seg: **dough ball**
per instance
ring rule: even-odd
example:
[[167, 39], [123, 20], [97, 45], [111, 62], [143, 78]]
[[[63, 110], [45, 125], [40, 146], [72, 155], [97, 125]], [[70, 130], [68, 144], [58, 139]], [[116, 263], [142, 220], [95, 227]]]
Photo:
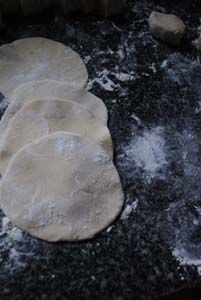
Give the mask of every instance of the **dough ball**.
[[107, 152], [100, 146], [92, 141], [81, 136], [65, 132], [56, 132], [23, 147], [13, 158], [2, 180], [0, 195], [0, 204], [8, 218], [17, 226], [34, 236], [49, 241], [77, 241], [91, 238], [96, 234], [111, 224], [121, 211], [123, 204], [123, 194], [119, 176]]
[[99, 144], [109, 153], [112, 158], [113, 154], [113, 149], [111, 136], [108, 128], [104, 125], [91, 113], [84, 107], [76, 102], [59, 100], [57, 99], [49, 101], [44, 99], [31, 102], [22, 108], [15, 116], [10, 123], [0, 144], [0, 173], [3, 175], [12, 156], [23, 146], [41, 137], [57, 131], [67, 131], [79, 134], [92, 139]]
[[9, 98], [15, 88], [21, 84], [32, 80], [53, 79], [60, 80], [68, 83], [72, 83], [76, 88], [81, 88], [85, 86], [88, 76], [86, 68], [82, 60], [78, 54], [68, 47], [58, 42], [43, 38], [28, 38], [26, 39], [18, 40], [10, 44], [7, 44], [0, 47], [0, 91], [4, 96]]

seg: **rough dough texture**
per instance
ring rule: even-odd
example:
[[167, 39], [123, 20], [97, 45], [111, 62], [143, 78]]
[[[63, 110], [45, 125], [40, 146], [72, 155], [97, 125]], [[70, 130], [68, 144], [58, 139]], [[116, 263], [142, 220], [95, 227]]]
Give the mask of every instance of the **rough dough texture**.
[[185, 25], [182, 20], [175, 15], [171, 14], [166, 14], [154, 11], [153, 11], [150, 16], [148, 20], [150, 28], [151, 33], [158, 39], [164, 42], [166, 42], [173, 45], [173, 46], [177, 46], [180, 44], [183, 37], [185, 33]]
[[15, 116], [10, 123], [0, 144], [0, 173], [3, 175], [12, 156], [25, 145], [41, 137], [56, 131], [67, 131], [79, 134], [92, 139], [103, 147], [108, 152], [111, 157], [113, 157], [113, 149], [111, 136], [107, 126], [103, 125], [96, 117], [81, 105], [71, 101], [65, 101], [56, 99], [51, 101], [45, 100], [39, 100], [31, 102], [21, 109]]
[[73, 84], [77, 88], [83, 88], [87, 82], [88, 76], [86, 68], [82, 60], [78, 54], [68, 47], [58, 42], [42, 38], [28, 38], [26, 39], [18, 40], [10, 44], [7, 44], [0, 47], [0, 91], [4, 96], [9, 98], [15, 88], [21, 84], [32, 80], [53, 79], [59, 80]]
[[117, 217], [121, 210], [123, 205], [123, 194], [119, 176], [114, 166], [107, 153], [98, 145], [91, 140], [70, 133], [58, 132], [42, 138], [24, 147], [14, 156], [3, 178], [0, 193], [0, 203], [5, 213], [11, 221], [22, 229], [39, 238], [50, 241], [77, 241], [91, 238], [96, 234], [108, 226]]
[[75, 89], [75, 87], [64, 82], [59, 81], [55, 80], [42, 80], [38, 81], [32, 81], [21, 85], [15, 90], [11, 96], [12, 102], [8, 108], [8, 110], [16, 110], [27, 104], [25, 103], [34, 99], [39, 99], [51, 97], [59, 98], [65, 100], [67, 99], [73, 101], [77, 102], [83, 105], [107, 125], [108, 118], [108, 114], [107, 109], [105, 105], [101, 99], [83, 89]]

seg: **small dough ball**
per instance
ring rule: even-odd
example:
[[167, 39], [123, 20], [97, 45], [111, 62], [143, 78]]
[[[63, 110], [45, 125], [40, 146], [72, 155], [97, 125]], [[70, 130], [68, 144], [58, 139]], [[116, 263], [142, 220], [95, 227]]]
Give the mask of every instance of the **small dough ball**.
[[72, 101], [65, 101], [56, 99], [51, 101], [45, 100], [39, 100], [31, 102], [21, 109], [15, 116], [10, 123], [0, 144], [0, 173], [3, 175], [8, 164], [12, 156], [21, 148], [25, 145], [41, 137], [56, 131], [68, 131], [82, 135], [92, 139], [99, 144], [113, 157], [113, 149], [111, 136], [108, 128], [104, 125], [91, 113], [81, 105]]
[[171, 14], [167, 14], [154, 11], [153, 11], [150, 16], [148, 20], [151, 32], [155, 38], [167, 43], [168, 43], [174, 46], [179, 46], [185, 33], [185, 25], [182, 20], [175, 15]]
[[77, 241], [91, 238], [96, 234], [111, 224], [119, 214], [123, 205], [123, 194], [119, 176], [107, 152], [97, 144], [90, 140], [77, 135], [65, 132], [56, 132], [23, 147], [13, 158], [2, 180], [0, 192], [0, 204], [8, 218], [17, 226], [26, 231], [32, 235], [45, 240], [54, 242], [59, 241]]
[[0, 92], [9, 99], [14, 89], [21, 84], [32, 80], [53, 79], [60, 80], [68, 83], [72, 83], [76, 88], [83, 88], [86, 84], [88, 78], [88, 74], [85, 66], [82, 60], [78, 54], [68, 47], [58, 42], [43, 38], [28, 38], [26, 39], [18, 40], [10, 44], [6, 44], [0, 47], [0, 70], [1, 74], [0, 79]]

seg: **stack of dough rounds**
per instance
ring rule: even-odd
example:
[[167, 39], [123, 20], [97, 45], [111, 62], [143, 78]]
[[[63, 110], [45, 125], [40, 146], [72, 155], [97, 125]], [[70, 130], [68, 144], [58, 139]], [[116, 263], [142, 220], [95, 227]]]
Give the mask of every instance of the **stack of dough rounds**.
[[96, 234], [111, 224], [119, 214], [123, 205], [123, 193], [118, 173], [112, 161], [113, 155], [113, 149], [111, 136], [107, 124], [108, 117], [107, 110], [102, 100], [85, 90], [88, 74], [85, 66], [79, 55], [64, 45], [57, 42], [42, 38], [28, 38], [0, 47], [0, 92], [9, 99], [9, 105], [0, 123], [0, 172], [2, 176], [0, 191], [0, 204], [5, 213], [14, 224], [34, 236], [49, 241], [77, 241], [91, 238]]
[[54, 80], [43, 80], [39, 81], [32, 81], [23, 84], [18, 87], [14, 91], [11, 95], [11, 102], [3, 116], [0, 125], [0, 141], [11, 120], [16, 113], [25, 105], [35, 99], [49, 99], [49, 100], [57, 98], [64, 100], [69, 99], [85, 106], [85, 108], [92, 112], [103, 124], [107, 125], [108, 115], [106, 107], [102, 100], [92, 94], [88, 92], [84, 89], [77, 89], [68, 83]]
[[37, 100], [29, 103], [22, 108], [12, 119], [7, 128], [6, 133], [0, 145], [0, 173], [3, 175], [12, 156], [25, 145], [41, 137], [57, 131], [64, 131], [73, 132], [92, 139], [103, 147], [107, 151], [111, 158], [113, 157], [113, 150], [111, 137], [108, 128], [104, 125], [91, 113], [83, 106], [72, 101], [65, 101], [58, 99], [46, 100]]
[[43, 38], [28, 38], [26, 39], [18, 40], [10, 44], [7, 44], [0, 47], [0, 92], [6, 97], [10, 97], [14, 89], [18, 87], [21, 84], [32, 80], [53, 79], [70, 83], [76, 88], [84, 88], [88, 78], [87, 70], [82, 60], [78, 54], [71, 49], [58, 42]]

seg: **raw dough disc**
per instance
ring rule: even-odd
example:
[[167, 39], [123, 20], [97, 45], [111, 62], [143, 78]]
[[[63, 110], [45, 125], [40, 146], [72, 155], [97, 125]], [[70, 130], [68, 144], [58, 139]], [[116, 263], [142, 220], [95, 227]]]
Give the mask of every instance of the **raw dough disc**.
[[0, 203], [5, 213], [11, 221], [22, 229], [39, 238], [50, 241], [76, 241], [91, 238], [96, 234], [111, 224], [121, 211], [123, 204], [123, 194], [119, 176], [108, 154], [97, 144], [90, 140], [77, 135], [65, 132], [56, 132], [23, 147], [13, 158], [3, 178], [0, 193]]
[[8, 110], [16, 110], [20, 108], [25, 105], [27, 101], [30, 101], [34, 99], [39, 99], [52, 97], [61, 99], [66, 100], [66, 99], [77, 102], [83, 105], [107, 125], [108, 118], [108, 114], [107, 109], [103, 101], [94, 95], [83, 89], [76, 89], [71, 85], [65, 82], [54, 80], [41, 80], [39, 81], [33, 81], [23, 84], [16, 88], [11, 96], [11, 100], [12, 102], [8, 108]]
[[4, 96], [9, 98], [15, 88], [21, 84], [32, 80], [53, 79], [64, 81], [72, 84], [78, 88], [83, 88], [87, 82], [88, 76], [86, 68], [82, 60], [78, 54], [68, 47], [58, 42], [42, 38], [28, 38], [26, 39], [18, 40], [10, 44], [7, 44], [0, 47], [0, 91]]
[[16, 88], [11, 96], [11, 101], [0, 122], [0, 140], [2, 140], [4, 134], [11, 120], [18, 111], [29, 102], [31, 102], [35, 99], [43, 100], [48, 98], [49, 100], [57, 98], [64, 100], [71, 100], [81, 104], [87, 108], [90, 111], [100, 120], [106, 125], [108, 120], [108, 114], [107, 109], [105, 105], [102, 100], [90, 93], [83, 89], [75, 89], [75, 87], [66, 83], [54, 80], [42, 80], [40, 81], [31, 81], [23, 84]]
[[107, 109], [105, 105], [102, 100], [90, 93], [83, 89], [75, 89], [75, 87], [66, 83], [54, 80], [41, 80], [39, 81], [31, 81], [23, 84], [16, 88], [11, 96], [11, 102], [8, 107], [3, 116], [0, 123], [0, 140], [2, 140], [4, 134], [11, 120], [16, 113], [26, 104], [36, 99], [49, 99], [49, 100], [57, 98], [64, 100], [71, 100], [81, 104], [89, 110], [106, 125], [108, 120], [108, 114]]
[[92, 139], [103, 147], [109, 154], [112, 158], [113, 154], [112, 140], [110, 133], [107, 127], [100, 122], [96, 117], [81, 105], [72, 101], [65, 101], [56, 99], [54, 100], [39, 100], [29, 103], [20, 110], [15, 116], [10, 123], [0, 144], [0, 173], [3, 175], [8, 164], [12, 156], [23, 146], [41, 137], [56, 131], [68, 131], [82, 135]]

